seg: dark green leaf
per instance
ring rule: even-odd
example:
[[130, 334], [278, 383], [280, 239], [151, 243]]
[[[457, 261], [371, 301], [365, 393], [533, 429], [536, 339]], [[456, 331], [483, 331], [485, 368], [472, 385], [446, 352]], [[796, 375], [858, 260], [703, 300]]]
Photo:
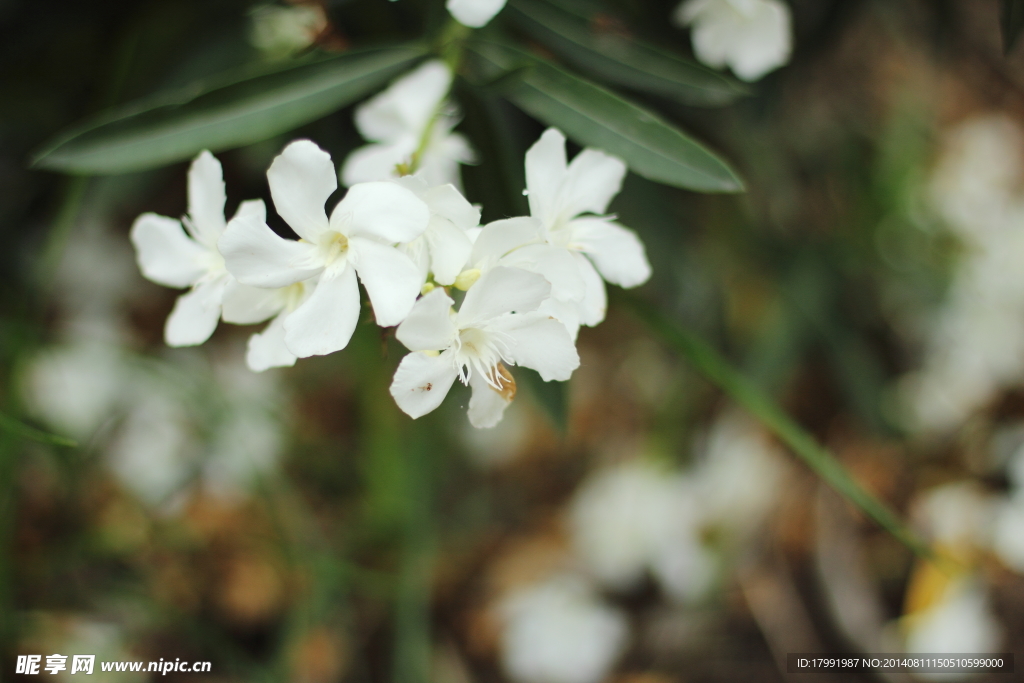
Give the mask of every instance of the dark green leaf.
[[900, 520], [888, 506], [865, 490], [836, 458], [753, 383], [736, 370], [711, 346], [698, 336], [680, 326], [652, 306], [634, 295], [623, 292], [617, 295], [623, 301], [669, 345], [689, 360], [696, 369], [767, 427], [824, 481], [914, 552], [925, 558], [933, 554]]
[[544, 60], [507, 46], [491, 42], [480, 42], [470, 46], [471, 53], [479, 59], [477, 65], [481, 76], [492, 81], [509, 72], [527, 66], [520, 78], [507, 84], [505, 94], [512, 102], [535, 118], [559, 129], [581, 144], [599, 149], [622, 158], [633, 172], [654, 181], [688, 189], [707, 192], [739, 192], [744, 184], [724, 160], [655, 114], [623, 99], [617, 95], [584, 79], [560, 70]]
[[525, 368], [517, 367], [514, 372], [517, 383], [526, 386], [528, 392], [548, 417], [557, 430], [564, 434], [568, 428], [568, 415], [569, 417], [567, 383], [555, 381], [545, 382], [535, 371]]
[[35, 157], [33, 166], [75, 173], [104, 174], [143, 170], [192, 157], [203, 149], [218, 151], [262, 141], [322, 117], [358, 99], [405, 70], [426, 52], [416, 45], [362, 50], [256, 74], [226, 75], [144, 100], [108, 113], [61, 136]]
[[750, 91], [746, 85], [687, 59], [664, 51], [632, 38], [627, 38], [611, 30], [600, 31], [593, 28], [596, 14], [593, 10], [581, 17], [542, 0], [513, 0], [507, 12], [529, 34], [575, 66], [611, 83], [637, 90], [673, 98], [685, 104], [704, 106], [719, 106], [727, 104]]
[[48, 433], [29, 426], [7, 415], [0, 413], [0, 429], [8, 432], [17, 437], [21, 438], [49, 444], [70, 447], [77, 447], [76, 442], [68, 438]]
[[1008, 54], [1014, 46], [1024, 28], [1024, 0], [1001, 0], [1000, 23], [1004, 53]]

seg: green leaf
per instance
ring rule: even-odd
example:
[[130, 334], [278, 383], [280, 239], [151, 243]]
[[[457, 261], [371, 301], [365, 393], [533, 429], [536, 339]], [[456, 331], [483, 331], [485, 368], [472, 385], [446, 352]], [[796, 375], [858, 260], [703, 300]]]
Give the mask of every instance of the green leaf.
[[35, 167], [84, 174], [109, 174], [143, 170], [190, 158], [203, 149], [218, 151], [262, 141], [322, 117], [366, 95], [406, 69], [426, 53], [417, 45], [365, 49], [261, 73], [226, 74], [171, 92], [163, 93], [109, 112], [60, 136], [32, 159]]
[[530, 115], [561, 130], [579, 143], [605, 151], [623, 159], [632, 171], [650, 180], [688, 189], [706, 192], [737, 192], [743, 190], [743, 182], [724, 160], [655, 114], [623, 99], [617, 95], [582, 78], [569, 74], [538, 58], [510, 47], [492, 42], [479, 42], [469, 46], [470, 53], [476, 57], [480, 76], [493, 81], [524, 66], [520, 77], [504, 84], [505, 96]]
[[535, 371], [526, 368], [516, 367], [515, 372], [516, 381], [526, 386], [530, 395], [542, 409], [557, 430], [563, 434], [567, 433], [569, 416], [567, 383], [556, 381], [545, 382]]
[[0, 413], [0, 429], [8, 432], [17, 437], [21, 438], [54, 445], [69, 447], [76, 447], [77, 443], [71, 439], [57, 435], [51, 434], [31, 427], [7, 415]]
[[1008, 55], [1020, 36], [1021, 30], [1024, 29], [1024, 0], [1000, 0], [999, 17], [999, 27], [1003, 35], [1003, 53]]
[[632, 294], [620, 293], [619, 297], [657, 334], [670, 346], [686, 357], [697, 370], [748, 411], [769, 429], [824, 481], [916, 554], [931, 559], [933, 554], [925, 544], [904, 526], [895, 513], [884, 503], [866, 491], [836, 458], [753, 383], [732, 367], [726, 359], [700, 337], [678, 325], [649, 304]]
[[586, 14], [576, 14], [542, 0], [513, 0], [506, 11], [525, 31], [573, 65], [609, 82], [632, 89], [672, 98], [685, 104], [701, 106], [724, 106], [751, 91], [748, 86], [687, 59], [610, 30], [595, 30], [597, 14], [588, 2]]

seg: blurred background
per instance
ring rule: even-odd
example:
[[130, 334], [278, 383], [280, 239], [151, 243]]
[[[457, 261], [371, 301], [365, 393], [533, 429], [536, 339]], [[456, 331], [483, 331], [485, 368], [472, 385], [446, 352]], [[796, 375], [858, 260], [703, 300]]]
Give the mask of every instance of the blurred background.
[[[751, 96], [723, 109], [697, 109], [636, 94], [727, 157], [748, 181], [745, 195], [699, 195], [630, 176], [610, 209], [644, 238], [655, 273], [638, 294], [711, 341], [833, 451], [864, 486], [892, 506], [951, 563], [945, 570], [921, 560], [838, 497], [612, 297], [607, 323], [580, 334], [581, 367], [563, 391], [527, 385], [495, 430], [473, 430], [463, 414], [469, 393], [453, 392], [441, 409], [414, 423], [398, 411], [386, 389], [403, 349], [368, 320], [343, 352], [254, 375], [242, 360], [250, 328], [222, 326], [202, 348], [168, 349], [161, 332], [177, 293], [141, 279], [127, 233], [138, 213], [184, 214], [187, 164], [121, 176], [70, 177], [28, 168], [31, 154], [65, 128], [103, 109], [237, 66], [420, 36], [435, 2], [364, 0], [269, 4], [247, 0], [132, 0], [97, 2], [0, 0], [0, 413], [76, 441], [74, 448], [30, 441], [0, 429], [0, 679], [11, 677], [18, 654], [95, 653], [100, 660], [208, 660], [211, 674], [168, 674], [165, 680], [582, 683], [669, 683], [785, 680], [787, 652], [1024, 652], [1024, 46], [1003, 55], [997, 0], [792, 0], [794, 48], [790, 63], [754, 84]], [[465, 133], [478, 150], [498, 150], [462, 172], [468, 199], [484, 204], [484, 220], [525, 213], [521, 158], [544, 128], [500, 99], [457, 90]], [[349, 108], [277, 139], [223, 153], [230, 216], [240, 200], [268, 196], [264, 173], [271, 159], [294, 137], [310, 137], [339, 160], [361, 144]], [[689, 34], [667, 22], [676, 2], [606, 3], [638, 36], [688, 54]], [[871, 674], [800, 675], [800, 680], [879, 680]], [[95, 672], [96, 679], [147, 680], [151, 675]]]

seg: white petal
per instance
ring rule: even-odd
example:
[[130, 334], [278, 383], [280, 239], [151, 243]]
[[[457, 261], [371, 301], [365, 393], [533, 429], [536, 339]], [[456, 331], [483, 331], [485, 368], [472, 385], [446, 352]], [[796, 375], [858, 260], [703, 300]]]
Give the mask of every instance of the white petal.
[[479, 208], [470, 204], [453, 184], [443, 184], [429, 189], [422, 196], [432, 213], [438, 214], [452, 222], [459, 230], [466, 231], [479, 225], [481, 212]]
[[457, 375], [450, 351], [433, 357], [419, 352], [412, 352], [404, 357], [396, 371], [390, 391], [400, 409], [414, 419], [429, 413], [439, 406], [449, 391]]
[[309, 140], [297, 140], [288, 145], [273, 161], [267, 173], [271, 193], [277, 212], [301, 238], [315, 243], [316, 237], [328, 229], [328, 223], [325, 207], [326, 201], [337, 188], [336, 172], [330, 155]]
[[396, 338], [411, 351], [439, 351], [448, 349], [452, 344], [457, 331], [451, 318], [451, 307], [455, 304], [442, 288], [438, 288], [419, 299], [403, 322], [397, 327]]
[[575, 343], [577, 338], [580, 325], [580, 306], [578, 302], [562, 302], [553, 297], [544, 301], [538, 308], [536, 312], [556, 319], [564, 325], [573, 343]]
[[447, 0], [446, 7], [453, 17], [460, 23], [468, 27], [477, 28], [485, 26], [506, 4], [506, 0]]
[[266, 222], [266, 206], [262, 199], [242, 201], [236, 211], [234, 217], [245, 216], [254, 218], [264, 223]]
[[452, 73], [445, 63], [439, 60], [430, 60], [398, 79], [384, 91], [357, 108], [355, 116], [355, 123], [361, 134], [369, 140], [380, 141], [393, 141], [397, 138], [411, 133], [418, 140], [443, 99], [450, 89]]
[[410, 136], [391, 143], [370, 144], [359, 148], [350, 153], [343, 166], [341, 173], [342, 184], [350, 187], [360, 183], [385, 180], [397, 176], [396, 166], [401, 163], [408, 163], [416, 149], [417, 143], [414, 137]]
[[586, 286], [586, 291], [583, 301], [579, 303], [580, 319], [581, 323], [588, 326], [595, 326], [604, 320], [607, 308], [607, 297], [604, 282], [588, 258], [579, 252], [572, 252], [573, 256], [577, 263]]
[[311, 296], [284, 320], [285, 341], [290, 351], [300, 358], [316, 355], [326, 355], [342, 349], [347, 345], [357, 324], [360, 310], [360, 303], [355, 271], [349, 265], [336, 274], [328, 271], [323, 274]]
[[544, 381], [564, 381], [569, 379], [573, 371], [579, 367], [580, 359], [569, 333], [562, 322], [539, 313], [530, 313], [522, 315], [508, 315], [494, 322], [494, 327], [510, 335], [515, 343], [509, 346], [513, 361], [518, 365], [536, 370]]
[[254, 324], [268, 319], [280, 313], [286, 303], [280, 289], [259, 288], [242, 284], [232, 277], [225, 290], [222, 305], [222, 316], [224, 321], [235, 324]]
[[206, 273], [205, 262], [208, 258], [208, 250], [188, 236], [178, 220], [146, 212], [138, 217], [131, 228], [130, 238], [136, 250], [137, 262], [142, 273], [147, 279], [165, 286], [181, 288], [190, 286]]
[[505, 410], [511, 402], [487, 383], [485, 378], [479, 373], [474, 373], [469, 382], [472, 392], [467, 413], [470, 423], [477, 428], [491, 428], [497, 425], [501, 420]]
[[197, 233], [197, 239], [212, 249], [225, 227], [224, 207], [226, 200], [226, 195], [221, 164], [209, 151], [203, 151], [193, 160], [188, 173], [188, 214]]
[[377, 324], [383, 327], [395, 326], [402, 321], [409, 312], [421, 290], [423, 280], [419, 270], [409, 257], [396, 249], [367, 239], [355, 237], [350, 240], [349, 258], [366, 290], [374, 311]]
[[281, 238], [254, 215], [241, 215], [232, 219], [217, 245], [229, 272], [243, 284], [268, 288], [281, 287], [313, 277], [322, 269], [322, 264], [318, 262], [316, 247], [312, 244]]
[[562, 301], [580, 301], [585, 297], [586, 286], [576, 261], [570, 249], [543, 244], [534, 244], [514, 250], [500, 261], [501, 265], [522, 268], [542, 275], [551, 285], [551, 296]]
[[549, 226], [556, 220], [558, 194], [567, 172], [567, 165], [564, 135], [556, 129], [549, 127], [526, 153], [525, 161], [526, 179], [531, 215], [541, 221], [544, 225]]
[[437, 283], [443, 285], [451, 285], [467, 263], [473, 246], [466, 232], [458, 228], [449, 220], [439, 215], [433, 215], [424, 236], [429, 245], [430, 261], [430, 268]]
[[249, 368], [255, 372], [261, 372], [272, 367], [289, 367], [294, 365], [297, 358], [288, 348], [285, 342], [285, 336], [284, 321], [288, 314], [281, 314], [274, 318], [270, 323], [261, 333], [253, 334], [249, 339], [247, 347], [246, 362]]
[[515, 249], [542, 240], [543, 229], [539, 221], [531, 217], [517, 217], [492, 222], [483, 227], [475, 240], [469, 264], [474, 267], [485, 268], [492, 266], [501, 258]]
[[226, 275], [211, 281], [201, 282], [191, 291], [179, 297], [165, 325], [165, 341], [171, 347], [191, 346], [201, 344], [211, 336], [216, 327], [221, 314], [221, 303], [225, 287], [230, 276]]
[[542, 276], [517, 268], [497, 267], [484, 274], [481, 278], [468, 292], [461, 306], [458, 316], [458, 326], [468, 326], [485, 322], [512, 311], [521, 312], [534, 311], [550, 294], [551, 286]]
[[566, 220], [585, 212], [600, 214], [604, 213], [613, 197], [619, 192], [626, 173], [626, 164], [618, 158], [594, 149], [585, 149], [570, 162], [563, 185], [559, 194], [559, 213], [562, 219]]
[[643, 243], [635, 232], [608, 220], [597, 218], [583, 218], [571, 222], [568, 227], [572, 232], [572, 242], [590, 256], [601, 275], [609, 282], [628, 288], [640, 285], [647, 281], [651, 274], [651, 267], [647, 259]]
[[430, 270], [430, 249], [426, 237], [426, 232], [424, 235], [408, 243], [398, 245], [396, 248], [404, 254], [408, 256], [416, 266], [420, 282], [424, 283], [427, 281]]
[[353, 185], [331, 214], [331, 227], [349, 237], [357, 236], [374, 238], [391, 243], [409, 242], [423, 233], [429, 221], [430, 213], [426, 203], [409, 190], [393, 182], [369, 182]]
[[783, 3], [776, 0], [769, 0], [758, 4], [757, 16], [752, 20], [744, 34], [744, 40], [739, 41], [733, 51], [730, 65], [737, 76], [746, 81], [756, 81], [767, 73], [787, 63], [791, 52], [790, 9]]

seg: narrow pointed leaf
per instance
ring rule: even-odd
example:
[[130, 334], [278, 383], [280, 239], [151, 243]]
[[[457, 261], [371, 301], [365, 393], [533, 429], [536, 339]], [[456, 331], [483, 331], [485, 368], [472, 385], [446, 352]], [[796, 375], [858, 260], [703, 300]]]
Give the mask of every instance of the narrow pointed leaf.
[[0, 413], [0, 429], [8, 432], [17, 437], [43, 443], [68, 447], [77, 447], [76, 442], [71, 439], [62, 436], [51, 434], [29, 426], [10, 416]]
[[694, 367], [770, 430], [825, 482], [911, 550], [922, 557], [931, 558], [932, 554], [926, 545], [904, 525], [888, 506], [863, 488], [837, 459], [810, 434], [800, 426], [760, 389], [738, 371], [710, 345], [698, 336], [678, 325], [649, 304], [632, 294], [622, 293], [620, 297], [649, 327], [669, 345], [689, 360]]
[[568, 62], [602, 80], [632, 89], [672, 98], [685, 104], [701, 106], [719, 106], [727, 104], [750, 92], [749, 86], [683, 57], [659, 49], [636, 39], [623, 36], [613, 30], [600, 30], [600, 16], [588, 2], [589, 12], [577, 14], [543, 0], [512, 0], [507, 13], [529, 34]]
[[[742, 181], [724, 160], [657, 115], [620, 97], [616, 94], [580, 77], [568, 73], [537, 57], [498, 43], [479, 41], [468, 48], [477, 61], [475, 66], [482, 77], [501, 84], [503, 94], [520, 108], [545, 123], [558, 128], [580, 144], [605, 151], [623, 159], [632, 171], [653, 181], [702, 192], [736, 192], [744, 190]], [[517, 69], [522, 69], [520, 78], [498, 80]]]
[[75, 173], [104, 174], [138, 171], [190, 158], [203, 149], [218, 151], [262, 141], [322, 117], [361, 98], [405, 70], [426, 53], [416, 45], [361, 50], [261, 73], [228, 74], [133, 103], [87, 122], [61, 135], [32, 160], [35, 167]]

